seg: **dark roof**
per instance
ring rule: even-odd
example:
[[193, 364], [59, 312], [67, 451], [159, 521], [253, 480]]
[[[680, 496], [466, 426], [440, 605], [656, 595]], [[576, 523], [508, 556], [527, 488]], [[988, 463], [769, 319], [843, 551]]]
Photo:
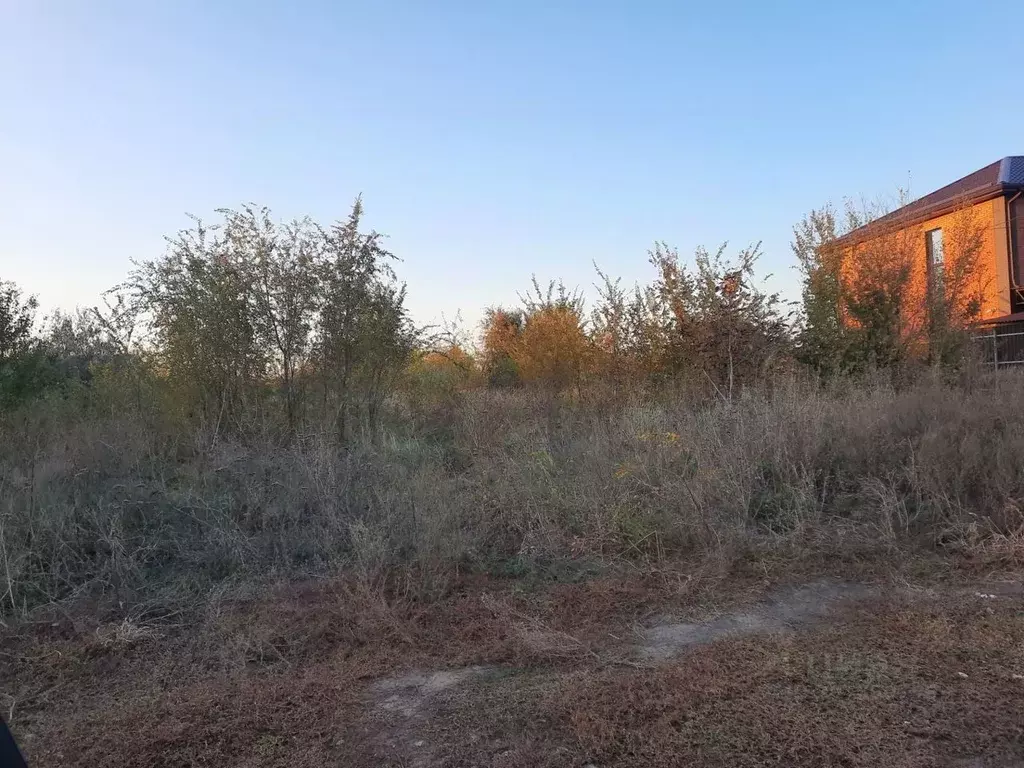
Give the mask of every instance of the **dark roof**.
[[1000, 170], [999, 181], [1004, 184], [1011, 185], [1024, 185], [1024, 157], [1020, 156], [1009, 156], [1000, 161]]
[[960, 206], [978, 203], [1024, 188], [1024, 156], [1008, 156], [945, 186], [873, 221], [869, 224], [855, 230], [840, 238], [839, 242], [861, 242], [873, 236], [880, 230], [909, 226], [951, 212]]
[[1024, 311], [992, 318], [988, 318], [978, 321], [975, 325], [981, 328], [988, 328], [1001, 325], [1024, 323]]

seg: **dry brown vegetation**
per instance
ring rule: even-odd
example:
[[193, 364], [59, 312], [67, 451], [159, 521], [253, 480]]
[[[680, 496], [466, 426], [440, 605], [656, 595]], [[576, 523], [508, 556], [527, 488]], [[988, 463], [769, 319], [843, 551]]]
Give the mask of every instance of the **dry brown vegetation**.
[[697, 406], [673, 398], [578, 401], [526, 392], [469, 392], [426, 413], [405, 412], [397, 401], [391, 427], [339, 455], [331, 443], [313, 433], [287, 445], [211, 435], [170, 433], [137, 417], [78, 417], [59, 412], [61, 403], [7, 420], [3, 464], [0, 597], [10, 613], [69, 598], [103, 597], [129, 606], [147, 601], [188, 602], [226, 583], [353, 571], [369, 586], [403, 591], [418, 599], [438, 596], [462, 572], [523, 574], [586, 570], [617, 559], [653, 566], [680, 558], [737, 558], [750, 552], [866, 558], [902, 552], [958, 553], [957, 564], [1015, 565], [1020, 560], [1024, 469], [1019, 461], [1024, 422], [1019, 408], [1024, 382], [1014, 376], [979, 378], [966, 388], [930, 381], [899, 391], [883, 384], [829, 391], [789, 379], [767, 391]]
[[[435, 747], [426, 765], [685, 765], [692, 759], [711, 765], [930, 765], [948, 758], [1019, 754], [1021, 732], [1014, 710], [1024, 693], [1019, 602], [1000, 602], [991, 616], [969, 600], [877, 605], [809, 634], [723, 640], [653, 670], [619, 664], [634, 627], [664, 613], [696, 614], [758, 595], [770, 584], [824, 574], [859, 580], [964, 581], [1018, 570], [1024, 549], [1018, 499], [1024, 498], [1020, 409], [1024, 379], [983, 376], [953, 384], [928, 379], [901, 390], [880, 382], [830, 390], [789, 379], [730, 401], [690, 402], [680, 397], [569, 399], [522, 391], [470, 391], [413, 413], [397, 398], [384, 431], [341, 454], [312, 435], [287, 446], [194, 434], [188, 442], [133, 417], [78, 418], [38, 407], [10, 421], [4, 448], [3, 591], [8, 616], [0, 665], [5, 707], [35, 764], [407, 765], [400, 736], [410, 728]], [[375, 708], [374, 682], [402, 670], [452, 668], [470, 664], [498, 665], [510, 672], [438, 696], [412, 723]], [[310, 579], [309, 586], [267, 589], [274, 582]]]
[[[1024, 631], [1019, 592], [989, 597], [950, 586], [927, 592], [886, 590], [890, 596], [851, 604], [831, 622], [795, 632], [721, 639], [654, 666], [631, 662], [622, 649], [633, 625], [663, 611], [699, 615], [716, 605], [745, 602], [781, 574], [769, 563], [758, 579], [754, 569], [603, 578], [524, 594], [493, 581], [462, 584], [428, 611], [404, 603], [373, 611], [373, 598], [338, 584], [279, 589], [259, 599], [221, 602], [188, 628], [166, 621], [138, 620], [135, 631], [49, 620], [7, 634], [0, 664], [9, 698], [4, 703], [34, 765], [349, 765], [539, 766], [752, 765], [836, 766], [1017, 765], [1024, 754], [1024, 727], [1018, 715], [1024, 684], [1020, 652]], [[466, 664], [488, 664], [478, 674], [460, 672]], [[446, 678], [415, 670], [456, 669]], [[540, 626], [550, 638], [533, 638]]]
[[656, 670], [617, 670], [568, 678], [552, 705], [587, 756], [602, 765], [643, 766], [751, 766], [1018, 765], [1024, 729], [1018, 711], [1024, 692], [1019, 651], [1024, 631], [1019, 610], [994, 610], [979, 598], [942, 604], [926, 600], [909, 605], [899, 600], [861, 605], [839, 625], [797, 635], [737, 639], [698, 649], [680, 660]]
[[[987, 578], [1017, 579], [1024, 554], [1024, 378], [981, 371], [965, 357], [941, 355], [926, 368], [891, 348], [884, 324], [846, 339], [842, 361], [804, 360], [831, 348], [828, 276], [815, 272], [805, 326], [798, 334], [780, 301], [751, 286], [755, 247], [735, 260], [701, 250], [691, 270], [664, 244], [651, 251], [655, 281], [630, 293], [608, 278], [590, 318], [579, 294], [537, 284], [520, 309], [490, 311], [477, 353], [451, 333], [433, 338], [411, 326], [378, 234], [359, 234], [360, 204], [346, 221], [325, 229], [308, 221], [276, 226], [262, 209], [228, 214], [219, 235], [200, 227], [181, 234], [163, 259], [141, 264], [106, 310], [52, 319], [42, 337], [31, 337], [33, 305], [8, 289], [0, 342], [0, 706], [35, 765], [779, 765], [1008, 765], [1024, 756], [1016, 709], [1024, 692], [1020, 595], [981, 600], [966, 586]], [[695, 622], [756, 601], [776, 587], [824, 578], [875, 585], [874, 598], [792, 633], [793, 616], [654, 661], [638, 652], [638, 636], [675, 616]], [[714, 627], [740, 626], [752, 613], [739, 611]], [[907, 584], [934, 586], [933, 595], [907, 591]]]

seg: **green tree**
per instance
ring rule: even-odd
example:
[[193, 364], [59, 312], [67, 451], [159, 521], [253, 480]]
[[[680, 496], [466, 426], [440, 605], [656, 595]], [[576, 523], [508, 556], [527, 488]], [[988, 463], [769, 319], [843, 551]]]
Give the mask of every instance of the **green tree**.
[[757, 380], [790, 360], [792, 313], [777, 294], [763, 292], [754, 281], [754, 269], [761, 252], [757, 244], [728, 257], [725, 244], [713, 252], [698, 247], [692, 264], [683, 263], [677, 250], [659, 241], [647, 256], [656, 273], [653, 283], [627, 291], [600, 270], [599, 300], [592, 318], [594, 339], [602, 369], [621, 381], [633, 379], [673, 379], [709, 383], [718, 394], [729, 397], [735, 388]]
[[0, 281], [0, 407], [11, 407], [39, 395], [59, 381], [59, 373], [50, 363], [43, 346], [34, 334], [35, 316], [38, 304], [34, 296], [25, 297], [17, 285], [8, 281]]
[[200, 221], [171, 240], [163, 257], [136, 265], [128, 284], [134, 302], [148, 311], [150, 338], [159, 366], [183, 394], [188, 405], [213, 423], [239, 427], [257, 417], [262, 425], [273, 414], [290, 434], [307, 413], [308, 390], [318, 383], [322, 390], [323, 417], [333, 419], [340, 439], [346, 440], [358, 418], [374, 422], [383, 398], [392, 390], [414, 347], [417, 335], [405, 311], [405, 292], [389, 263], [395, 258], [383, 247], [381, 234], [361, 232], [362, 202], [357, 199], [347, 219], [326, 228], [306, 218], [283, 224], [275, 222], [267, 208], [219, 209], [222, 220], [209, 228]]
[[224, 231], [233, 252], [239, 255], [239, 263], [245, 271], [245, 281], [250, 297], [253, 327], [261, 345], [271, 350], [269, 359], [270, 373], [280, 377], [286, 422], [289, 429], [294, 429], [303, 397], [299, 379], [301, 371], [308, 361], [312, 346], [312, 333], [320, 302], [317, 270], [324, 257], [324, 239], [322, 230], [307, 217], [281, 225], [273, 221], [269, 208], [246, 206], [240, 212], [228, 209], [220, 211], [225, 218]]
[[254, 306], [251, 265], [246, 262], [247, 253], [239, 248], [230, 228], [207, 226], [196, 217], [194, 226], [168, 239], [169, 248], [161, 258], [136, 264], [128, 283], [149, 314], [153, 345], [160, 365], [185, 398], [185, 404], [219, 427], [224, 422], [237, 422], [245, 409], [253, 404], [268, 373], [269, 351], [262, 343]]
[[801, 278], [803, 312], [796, 339], [797, 353], [800, 360], [824, 375], [837, 373], [844, 367], [846, 352], [849, 342], [842, 316], [842, 250], [834, 244], [839, 235], [836, 212], [830, 204], [820, 209], [813, 210], [794, 228], [791, 246]]
[[38, 302], [35, 296], [24, 297], [19, 287], [13, 282], [0, 280], [0, 366], [11, 363], [30, 349], [32, 341], [32, 334]]
[[338, 437], [343, 443], [349, 438], [354, 422], [362, 415], [372, 427], [384, 397], [395, 385], [416, 346], [417, 335], [405, 309], [405, 285], [398, 282], [390, 262], [396, 259], [383, 245], [383, 235], [375, 231], [364, 233], [360, 231], [363, 209], [362, 200], [357, 198], [347, 219], [322, 232], [324, 250], [318, 274], [322, 300], [318, 323], [318, 356], [325, 406], [332, 408]]
[[650, 288], [654, 333], [664, 350], [664, 368], [679, 376], [698, 372], [711, 383], [720, 394], [731, 396], [736, 387], [757, 380], [789, 359], [791, 316], [777, 293], [764, 293], [754, 282], [754, 267], [761, 254], [759, 244], [741, 250], [732, 258], [727, 257], [725, 243], [713, 252], [698, 247], [692, 271], [681, 263], [677, 251], [659, 242], [650, 253], [650, 261], [657, 271], [657, 278]]

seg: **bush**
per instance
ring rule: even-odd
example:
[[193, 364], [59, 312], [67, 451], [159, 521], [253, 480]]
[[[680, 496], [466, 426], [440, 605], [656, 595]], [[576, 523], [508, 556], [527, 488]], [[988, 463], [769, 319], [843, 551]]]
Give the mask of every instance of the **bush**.
[[0, 592], [5, 613], [92, 591], [129, 602], [157, 596], [192, 599], [225, 580], [263, 580], [289, 574], [324, 574], [344, 568], [377, 585], [386, 585], [400, 572], [415, 572], [412, 582], [423, 596], [438, 594], [460, 569], [494, 570], [507, 562], [554, 562], [575, 558], [656, 560], [732, 556], [768, 549], [794, 556], [824, 552], [867, 557], [926, 552], [966, 553], [989, 564], [1012, 563], [1024, 556], [1024, 469], [1017, 458], [1024, 452], [1024, 378], [991, 375], [976, 380], [968, 392], [935, 379], [901, 389], [866, 384], [825, 390], [791, 378], [765, 390], [698, 407], [686, 399], [640, 397], [599, 404], [519, 391], [469, 391], [428, 418], [401, 401], [391, 401], [385, 432], [339, 453], [329, 434], [308, 433], [285, 449], [273, 442], [239, 441], [183, 424], [152, 423], [142, 413], [86, 412], [70, 400], [40, 401], [4, 416], [0, 466]]
[[884, 258], [857, 290], [842, 284], [832, 212], [816, 213], [796, 234], [805, 280], [805, 321], [796, 351], [826, 378], [806, 381], [794, 367], [791, 316], [777, 295], [764, 293], [752, 282], [757, 246], [738, 252], [697, 250], [692, 268], [662, 243], [648, 255], [656, 273], [652, 284], [626, 292], [608, 277], [589, 320], [581, 296], [556, 282], [523, 298], [522, 309], [487, 311], [479, 356], [451, 333], [446, 347], [422, 353], [426, 333], [413, 327], [380, 234], [360, 232], [362, 208], [358, 200], [347, 219], [325, 229], [306, 219], [278, 225], [264, 208], [224, 211], [221, 229], [196, 226], [173, 239], [164, 257], [140, 264], [107, 309], [53, 316], [41, 335], [33, 336], [35, 302], [0, 282], [0, 611], [7, 613], [90, 594], [120, 601], [195, 599], [228, 580], [248, 582], [345, 570], [380, 590], [399, 583], [422, 598], [437, 595], [462, 571], [541, 572], [547, 564], [740, 557], [758, 552], [879, 556], [941, 550], [999, 564], [1024, 556], [1021, 380], [949, 365], [975, 301], [952, 269], [931, 348], [947, 379], [906, 366], [907, 342], [896, 311], [904, 297]]

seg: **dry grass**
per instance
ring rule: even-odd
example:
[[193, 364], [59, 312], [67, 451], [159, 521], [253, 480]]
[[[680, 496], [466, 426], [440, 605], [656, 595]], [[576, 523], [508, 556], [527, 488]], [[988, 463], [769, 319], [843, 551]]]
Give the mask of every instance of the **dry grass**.
[[1019, 757], [1022, 734], [1014, 714], [1023, 693], [1020, 664], [1021, 616], [1001, 603], [886, 603], [809, 634], [716, 642], [654, 672], [623, 665], [634, 627], [664, 612], [699, 616], [755, 596], [771, 585], [828, 573], [854, 579], [961, 578], [1019, 568], [1024, 554], [1024, 410], [1024, 378], [1002, 375], [951, 385], [928, 380], [903, 389], [863, 384], [832, 392], [790, 381], [726, 402], [696, 404], [676, 397], [545, 398], [529, 392], [469, 392], [446, 400], [391, 403], [386, 428], [342, 451], [313, 432], [284, 444], [263, 436], [240, 439], [168, 426], [150, 414], [99, 415], [53, 400], [4, 417], [0, 456], [0, 703], [35, 765], [370, 765], [410, 763], [381, 736], [389, 727], [372, 706], [374, 680], [395, 674], [480, 664], [516, 671], [435, 700], [417, 727], [430, 736], [436, 765], [644, 765], [932, 765], [944, 760]]
[[549, 705], [576, 740], [581, 752], [602, 766], [704, 766], [850, 766], [1017, 765], [1024, 756], [1024, 727], [1018, 711], [1024, 697], [1023, 618], [1016, 600], [996, 607], [970, 597], [952, 604], [876, 604], [863, 606], [843, 623], [806, 634], [738, 639], [701, 648], [672, 664], [656, 670], [616, 670], [596, 675], [583, 674], [567, 679]]
[[149, 601], [189, 602], [223, 586], [343, 571], [356, 574], [365, 585], [422, 600], [442, 595], [466, 572], [496, 571], [520, 577], [570, 579], [623, 559], [649, 569], [680, 558], [734, 559], [754, 552], [793, 559], [810, 555], [858, 559], [941, 552], [979, 568], [1019, 564], [1023, 556], [1024, 454], [1024, 378], [1009, 376], [973, 380], [966, 387], [927, 382], [899, 391], [878, 384], [828, 392], [792, 381], [730, 401], [701, 406], [677, 399], [551, 399], [531, 393], [475, 392], [414, 410], [393, 402], [389, 428], [343, 452], [314, 433], [284, 445], [265, 438], [240, 442], [200, 431], [170, 430], [140, 416], [86, 416], [57, 401], [4, 418], [0, 462], [0, 603], [8, 615], [53, 601], [106, 599], [116, 612]]
[[[92, 765], [110, 762], [128, 766], [173, 765], [379, 765], [391, 757], [380, 734], [386, 725], [373, 705], [372, 684], [381, 678], [419, 669], [457, 668], [473, 664], [571, 667], [578, 659], [557, 645], [538, 644], [523, 636], [521, 628], [543, 626], [565, 639], [572, 629], [599, 647], [610, 642], [602, 630], [624, 635], [651, 602], [689, 599], [634, 579], [614, 579], [559, 586], [529, 594], [509, 590], [509, 582], [491, 579], [458, 585], [453, 594], [426, 607], [407, 601], [385, 602], [355, 581], [283, 586], [259, 597], [212, 600], [199, 621], [182, 625], [171, 620], [147, 626], [147, 632], [81, 619], [73, 622], [55, 615], [7, 629], [0, 659], [0, 672], [12, 725], [33, 765]], [[505, 609], [518, 618], [511, 624]]]
[[[199, 624], [152, 623], [147, 633], [121, 632], [124, 641], [110, 642], [111, 625], [46, 619], [7, 631], [0, 659], [0, 674], [16, 732], [34, 766], [116, 764], [130, 766], [170, 765], [533, 766], [764, 765], [902, 765], [997, 765], [1024, 758], [1024, 728], [1017, 713], [1024, 696], [1024, 616], [1019, 598], [986, 599], [969, 590], [893, 597], [853, 607], [830, 623], [793, 634], [726, 639], [697, 648], [655, 668], [623, 663], [634, 626], [663, 614], [699, 616], [709, 608], [748, 602], [768, 587], [750, 573], [696, 574], [689, 580], [683, 574], [606, 577], [523, 592], [506, 579], [471, 579], [427, 607], [408, 600], [381, 604], [356, 581], [284, 586], [265, 595], [212, 601]], [[434, 695], [405, 713], [382, 708], [376, 689], [382, 679], [480, 664], [494, 671]]]
[[485, 680], [436, 703], [432, 719], [420, 727], [415, 737], [438, 746], [431, 765], [456, 766], [497, 765], [511, 767], [586, 765], [622, 768], [647, 766], [1019, 766], [1024, 759], [1024, 725], [1018, 715], [1024, 687], [1020, 650], [1024, 641], [1024, 619], [1018, 598], [987, 602], [971, 595], [938, 599], [917, 595], [861, 604], [832, 623], [804, 632], [723, 640], [691, 651], [664, 665], [652, 668], [584, 663], [558, 672], [533, 668]]

